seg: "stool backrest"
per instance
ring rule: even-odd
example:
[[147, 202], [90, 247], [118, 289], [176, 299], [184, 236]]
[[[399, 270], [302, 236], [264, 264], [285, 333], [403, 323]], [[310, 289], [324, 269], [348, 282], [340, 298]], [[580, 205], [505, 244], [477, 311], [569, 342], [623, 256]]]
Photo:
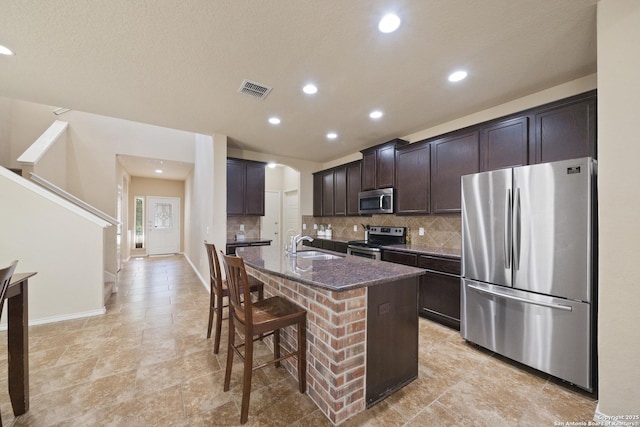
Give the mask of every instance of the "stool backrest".
[[19, 261], [15, 260], [7, 267], [0, 270], [0, 316], [2, 312], [6, 295], [13, 273], [18, 262]]
[[213, 243], [209, 243], [205, 240], [204, 244], [207, 251], [207, 256], [209, 264], [210, 277], [210, 281], [211, 291], [214, 292], [215, 291], [217, 295], [222, 292], [222, 273], [221, 268], [218, 257], [217, 257], [215, 245]]
[[234, 255], [226, 255], [221, 252], [226, 275], [227, 285], [229, 293], [229, 305], [234, 315], [247, 325], [252, 325], [252, 305], [248, 279], [243, 259]]

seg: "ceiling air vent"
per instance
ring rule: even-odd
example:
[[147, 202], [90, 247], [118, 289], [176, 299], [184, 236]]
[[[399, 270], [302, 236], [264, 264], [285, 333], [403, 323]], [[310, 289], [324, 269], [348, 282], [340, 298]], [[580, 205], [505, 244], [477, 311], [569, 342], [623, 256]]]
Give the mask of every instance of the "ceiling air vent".
[[272, 89], [271, 87], [266, 86], [259, 83], [255, 82], [245, 79], [242, 83], [238, 91], [239, 92], [255, 98], [261, 99], [265, 99]]

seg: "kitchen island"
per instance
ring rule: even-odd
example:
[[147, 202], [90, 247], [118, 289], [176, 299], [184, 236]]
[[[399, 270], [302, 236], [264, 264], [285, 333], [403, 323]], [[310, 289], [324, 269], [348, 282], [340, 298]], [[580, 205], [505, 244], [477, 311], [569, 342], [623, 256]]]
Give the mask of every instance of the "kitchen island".
[[[294, 257], [276, 246], [262, 247], [239, 248], [237, 255], [243, 257], [248, 273], [265, 282], [265, 295], [281, 295], [293, 301], [307, 310], [307, 393], [329, 419], [337, 425], [378, 402], [418, 377], [418, 312], [417, 308], [418, 280], [425, 270], [407, 266], [334, 253], [315, 251], [301, 251]], [[294, 347], [295, 331], [291, 330], [281, 334], [285, 346]], [[297, 361], [290, 359], [282, 365], [295, 376]]]

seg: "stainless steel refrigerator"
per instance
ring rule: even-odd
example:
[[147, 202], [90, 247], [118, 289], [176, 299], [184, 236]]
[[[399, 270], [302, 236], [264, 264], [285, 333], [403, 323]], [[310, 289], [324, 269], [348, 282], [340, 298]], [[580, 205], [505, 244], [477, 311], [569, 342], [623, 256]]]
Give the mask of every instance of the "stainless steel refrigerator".
[[590, 158], [578, 159], [485, 172], [462, 177], [462, 254], [461, 333], [464, 339], [590, 391], [594, 391], [596, 298], [597, 217], [595, 183], [597, 162]]

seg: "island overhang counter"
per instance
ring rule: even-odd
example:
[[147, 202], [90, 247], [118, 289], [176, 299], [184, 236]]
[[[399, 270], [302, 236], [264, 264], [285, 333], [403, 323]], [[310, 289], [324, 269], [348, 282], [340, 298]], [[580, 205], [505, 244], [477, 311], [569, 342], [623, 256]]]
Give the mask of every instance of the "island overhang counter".
[[[319, 253], [308, 257], [309, 251], [301, 251], [295, 256], [276, 246], [242, 248], [236, 254], [244, 259], [247, 272], [265, 283], [265, 294], [284, 296], [307, 310], [307, 393], [332, 423], [337, 425], [378, 402], [418, 377], [418, 281], [424, 270], [397, 264], [334, 253], [335, 258], [326, 257]], [[290, 329], [281, 334], [284, 346], [295, 348], [295, 329]], [[290, 359], [282, 364], [292, 375], [296, 375], [296, 360]]]

